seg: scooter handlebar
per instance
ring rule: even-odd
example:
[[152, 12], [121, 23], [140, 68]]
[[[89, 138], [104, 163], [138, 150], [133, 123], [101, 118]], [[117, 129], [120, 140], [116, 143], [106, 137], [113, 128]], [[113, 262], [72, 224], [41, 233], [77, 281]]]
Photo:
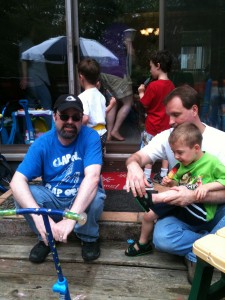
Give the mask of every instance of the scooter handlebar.
[[87, 217], [86, 213], [77, 214], [70, 211], [65, 211], [53, 209], [39, 208], [23, 208], [19, 209], [14, 209], [4, 210], [0, 210], [0, 216], [4, 216], [21, 215], [29, 214], [46, 215], [53, 216], [51, 215], [56, 215], [77, 221], [80, 225], [84, 225], [86, 223], [87, 219]]

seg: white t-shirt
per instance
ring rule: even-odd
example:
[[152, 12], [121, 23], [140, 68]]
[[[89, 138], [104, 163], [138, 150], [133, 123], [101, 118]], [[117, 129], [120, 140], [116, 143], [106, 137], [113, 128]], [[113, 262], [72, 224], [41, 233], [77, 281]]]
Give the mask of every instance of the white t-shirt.
[[84, 114], [85, 115], [89, 116], [89, 118], [87, 126], [89, 127], [93, 127], [97, 125], [98, 124], [106, 125], [106, 100], [102, 93], [96, 88], [90, 88], [81, 93], [78, 97], [80, 98], [83, 104]]
[[[169, 136], [173, 129], [169, 129], [162, 132], [157, 135], [143, 148], [140, 151], [148, 155], [153, 163], [157, 160], [161, 160], [164, 159], [168, 160], [169, 164], [169, 169], [171, 169], [177, 162], [171, 149], [168, 140]], [[219, 130], [204, 124], [206, 126], [203, 135], [202, 150], [214, 155], [225, 165], [225, 132]]]

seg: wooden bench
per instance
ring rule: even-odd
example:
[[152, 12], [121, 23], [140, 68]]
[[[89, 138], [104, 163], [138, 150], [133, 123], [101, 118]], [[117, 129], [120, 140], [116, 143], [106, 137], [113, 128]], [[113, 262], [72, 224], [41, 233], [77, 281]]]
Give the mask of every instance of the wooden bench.
[[[197, 257], [197, 262], [196, 269], [189, 297], [189, 300], [196, 300], [213, 299], [211, 300], [223, 299], [225, 296], [225, 227], [219, 230], [218, 230], [216, 234], [209, 234], [203, 237], [196, 241], [193, 245], [193, 251]], [[218, 280], [213, 282], [213, 277], [214, 269], [221, 271], [221, 276]]]

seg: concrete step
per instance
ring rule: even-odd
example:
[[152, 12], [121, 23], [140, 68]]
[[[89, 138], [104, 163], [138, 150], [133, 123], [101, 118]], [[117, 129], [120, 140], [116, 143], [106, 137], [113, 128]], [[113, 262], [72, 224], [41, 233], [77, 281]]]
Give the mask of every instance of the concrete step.
[[[99, 222], [100, 228], [100, 239], [103, 240], [126, 241], [131, 238], [133, 239], [137, 239], [140, 233], [140, 221], [137, 221], [140, 219], [140, 215], [135, 213], [130, 214], [120, 213], [119, 217], [115, 212], [114, 215], [108, 216], [103, 214], [101, 221]], [[0, 218], [0, 236], [4, 237], [23, 236], [34, 236], [34, 234], [31, 230], [22, 216], [15, 216], [17, 217], [5, 218]], [[115, 219], [111, 222], [110, 219]], [[138, 219], [136, 221], [133, 220]]]
[[[142, 209], [135, 203], [134, 199], [131, 194], [126, 193], [126, 191], [119, 191], [106, 191], [107, 195], [107, 200], [105, 204], [105, 208], [100, 220], [100, 238], [103, 240], [114, 240], [125, 241], [130, 238], [136, 239], [140, 232], [141, 219], [143, 215]], [[0, 219], [0, 236], [27, 236], [33, 235], [33, 233], [27, 224], [23, 216], [17, 215], [15, 216], [4, 217]], [[14, 209], [14, 204], [12, 196], [11, 189], [4, 194], [0, 196], [0, 210], [10, 209]], [[132, 206], [129, 205], [130, 202]]]
[[[117, 190], [113, 191], [106, 191], [107, 195], [107, 199], [105, 205], [103, 213], [100, 220], [100, 236], [102, 240], [114, 240], [125, 241], [130, 238], [137, 239], [140, 233], [141, 226], [141, 222], [144, 212], [135, 201], [131, 193], [127, 193], [126, 191], [120, 191]], [[16, 236], [33, 235], [33, 233], [28, 226], [23, 216], [15, 216], [5, 217], [0, 219], [0, 236]], [[0, 209], [10, 209], [14, 208], [11, 191], [10, 190], [4, 194], [0, 196]], [[154, 186], [159, 192], [162, 191], [163, 187], [159, 185]], [[11, 201], [11, 203], [7, 203], [7, 201]]]

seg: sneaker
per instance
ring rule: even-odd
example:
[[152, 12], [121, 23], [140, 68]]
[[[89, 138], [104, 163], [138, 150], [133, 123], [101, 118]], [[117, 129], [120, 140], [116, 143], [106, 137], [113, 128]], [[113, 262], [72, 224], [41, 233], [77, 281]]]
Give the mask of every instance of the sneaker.
[[151, 179], [152, 178], [147, 178], [148, 184], [149, 182], [150, 187], [146, 187], [146, 191], [148, 189], [154, 189], [154, 185]]
[[93, 242], [84, 242], [83, 240], [82, 245], [82, 258], [86, 261], [91, 261], [97, 259], [100, 255], [100, 248], [99, 241]]
[[50, 246], [46, 246], [44, 242], [43, 241], [39, 241], [32, 249], [30, 253], [29, 260], [32, 262], [36, 263], [40, 263], [44, 262], [44, 261], [50, 252]]
[[188, 275], [187, 273], [187, 278], [189, 283], [192, 284], [194, 278], [196, 266], [196, 263], [189, 260], [185, 257], [184, 260], [184, 262], [187, 267]]
[[156, 173], [153, 177], [153, 181], [156, 183], [161, 184], [163, 179], [163, 177], [159, 174], [161, 173]]
[[[134, 240], [133, 243], [129, 245], [129, 246], [125, 251], [125, 255], [128, 256], [134, 257], [137, 256], [146, 255], [152, 252], [153, 248], [151, 241], [149, 241], [145, 244], [140, 244], [138, 240], [135, 244]], [[135, 246], [136, 243], [136, 248]]]

